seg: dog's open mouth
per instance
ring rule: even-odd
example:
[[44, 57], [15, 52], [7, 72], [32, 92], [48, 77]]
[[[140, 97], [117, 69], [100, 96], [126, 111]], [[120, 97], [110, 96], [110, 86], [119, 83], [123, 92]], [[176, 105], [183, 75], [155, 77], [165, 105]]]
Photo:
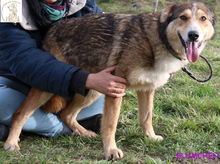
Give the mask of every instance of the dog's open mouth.
[[198, 60], [199, 56], [199, 47], [201, 46], [202, 42], [190, 42], [184, 41], [184, 40], [180, 34], [178, 34], [182, 44], [185, 49], [186, 56], [189, 62], [196, 62]]

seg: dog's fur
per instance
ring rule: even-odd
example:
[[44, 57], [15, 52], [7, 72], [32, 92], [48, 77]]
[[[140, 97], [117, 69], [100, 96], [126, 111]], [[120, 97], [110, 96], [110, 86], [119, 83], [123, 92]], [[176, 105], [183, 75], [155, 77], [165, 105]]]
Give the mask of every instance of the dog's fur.
[[[155, 135], [152, 125], [152, 115], [154, 90], [167, 82], [171, 73], [175, 72], [188, 63], [188, 61], [195, 62], [198, 56], [197, 48], [199, 45], [199, 54], [202, 50], [208, 41], [212, 39], [215, 33], [215, 19], [212, 12], [202, 3], [191, 2], [182, 4], [169, 6], [161, 12], [145, 13], [137, 15], [116, 14], [109, 14], [89, 15], [82, 18], [76, 18], [62, 21], [53, 26], [49, 31], [45, 39], [43, 49], [49, 52], [59, 60], [79, 67], [88, 72], [95, 73], [112, 66], [117, 66], [115, 70], [115, 75], [128, 79], [129, 85], [126, 87], [137, 91], [139, 110], [139, 122], [145, 135], [154, 140], [163, 140], [162, 136]], [[101, 94], [91, 89], [86, 97], [76, 94], [72, 100], [68, 100], [59, 96], [32, 88], [28, 97], [19, 110], [14, 115], [13, 121], [9, 136], [3, 147], [7, 150], [15, 150], [19, 149], [18, 143], [19, 137], [23, 124], [38, 107], [44, 105], [44, 109], [48, 112], [57, 112], [63, 109], [60, 116], [65, 123], [75, 134], [92, 137], [97, 135], [93, 132], [85, 129], [77, 123], [76, 117], [80, 110], [94, 102]], [[103, 139], [105, 154], [106, 159], [123, 157], [123, 152], [117, 148], [115, 141], [115, 134], [120, 108], [122, 98], [113, 98], [106, 95], [101, 131], [101, 135]], [[186, 45], [191, 46], [190, 42], [197, 46], [194, 48], [187, 48]], [[185, 54], [191, 54], [186, 51], [197, 51], [191, 56]]]

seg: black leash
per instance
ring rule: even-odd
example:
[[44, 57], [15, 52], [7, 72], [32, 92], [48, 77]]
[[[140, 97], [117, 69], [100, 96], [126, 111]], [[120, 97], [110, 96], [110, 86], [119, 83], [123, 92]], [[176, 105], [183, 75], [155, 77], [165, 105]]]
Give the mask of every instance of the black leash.
[[210, 76], [206, 79], [203, 80], [196, 78], [196, 76], [185, 67], [182, 68], [182, 71], [186, 72], [190, 77], [199, 82], [205, 82], [209, 81], [212, 77], [213, 73], [212, 67], [210, 63], [208, 61], [204, 56], [200, 55], [201, 58], [205, 60], [208, 65], [211, 72], [210, 71]]

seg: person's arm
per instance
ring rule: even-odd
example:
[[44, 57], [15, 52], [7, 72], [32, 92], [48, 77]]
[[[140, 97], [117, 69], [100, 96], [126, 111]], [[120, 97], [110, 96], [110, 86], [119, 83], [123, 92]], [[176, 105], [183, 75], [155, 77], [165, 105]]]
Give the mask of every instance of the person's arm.
[[[37, 48], [36, 41], [30, 37], [29, 33], [21, 28], [19, 25], [15, 25], [10, 23], [0, 23], [0, 54], [4, 61], [7, 65], [10, 71], [19, 79], [23, 82], [31, 86], [33, 86], [41, 90], [49, 92], [65, 97], [70, 97], [74, 96], [77, 90], [69, 90], [69, 86], [70, 80], [74, 75], [76, 73], [81, 69], [63, 62], [61, 62], [56, 59], [50, 54], [41, 50], [41, 49]], [[88, 74], [83, 71], [81, 73], [84, 78], [80, 79], [76, 79], [78, 84], [85, 84]], [[79, 94], [84, 94], [83, 92]]]

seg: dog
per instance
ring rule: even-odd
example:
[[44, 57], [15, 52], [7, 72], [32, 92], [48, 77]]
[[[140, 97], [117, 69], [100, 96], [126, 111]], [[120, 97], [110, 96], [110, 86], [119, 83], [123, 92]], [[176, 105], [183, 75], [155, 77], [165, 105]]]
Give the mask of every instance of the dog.
[[[155, 134], [152, 124], [152, 117], [153, 101], [155, 89], [167, 83], [171, 73], [176, 72], [189, 62], [196, 62], [200, 54], [209, 40], [213, 39], [215, 32], [216, 20], [212, 11], [205, 4], [194, 2], [189, 2], [180, 4], [167, 6], [162, 12], [143, 13], [138, 15], [118, 14], [106, 14], [88, 15], [84, 17], [64, 20], [60, 21], [49, 29], [44, 41], [43, 50], [49, 52], [59, 60], [79, 67], [85, 71], [96, 73], [104, 69], [112, 66], [116, 66], [114, 74], [128, 80], [127, 89], [136, 90], [139, 110], [139, 123], [143, 130], [143, 133], [151, 139], [161, 141], [163, 137]], [[18, 111], [15, 112], [9, 135], [4, 145], [4, 150], [19, 150], [18, 142], [22, 127], [26, 121], [36, 109], [42, 106], [48, 112], [57, 112], [62, 109], [60, 117], [68, 127], [76, 134], [84, 136], [95, 137], [95, 133], [84, 128], [77, 123], [76, 117], [80, 110], [94, 102], [101, 94], [94, 90], [90, 90], [86, 97], [76, 94], [73, 99], [69, 100], [51, 93], [41, 91], [35, 88], [32, 88], [27, 98]], [[118, 159], [124, 156], [122, 150], [118, 149], [115, 142], [115, 135], [120, 109], [122, 98], [115, 98], [105, 95], [105, 101], [104, 112], [101, 125], [101, 135], [103, 140], [105, 155], [105, 159]]]

